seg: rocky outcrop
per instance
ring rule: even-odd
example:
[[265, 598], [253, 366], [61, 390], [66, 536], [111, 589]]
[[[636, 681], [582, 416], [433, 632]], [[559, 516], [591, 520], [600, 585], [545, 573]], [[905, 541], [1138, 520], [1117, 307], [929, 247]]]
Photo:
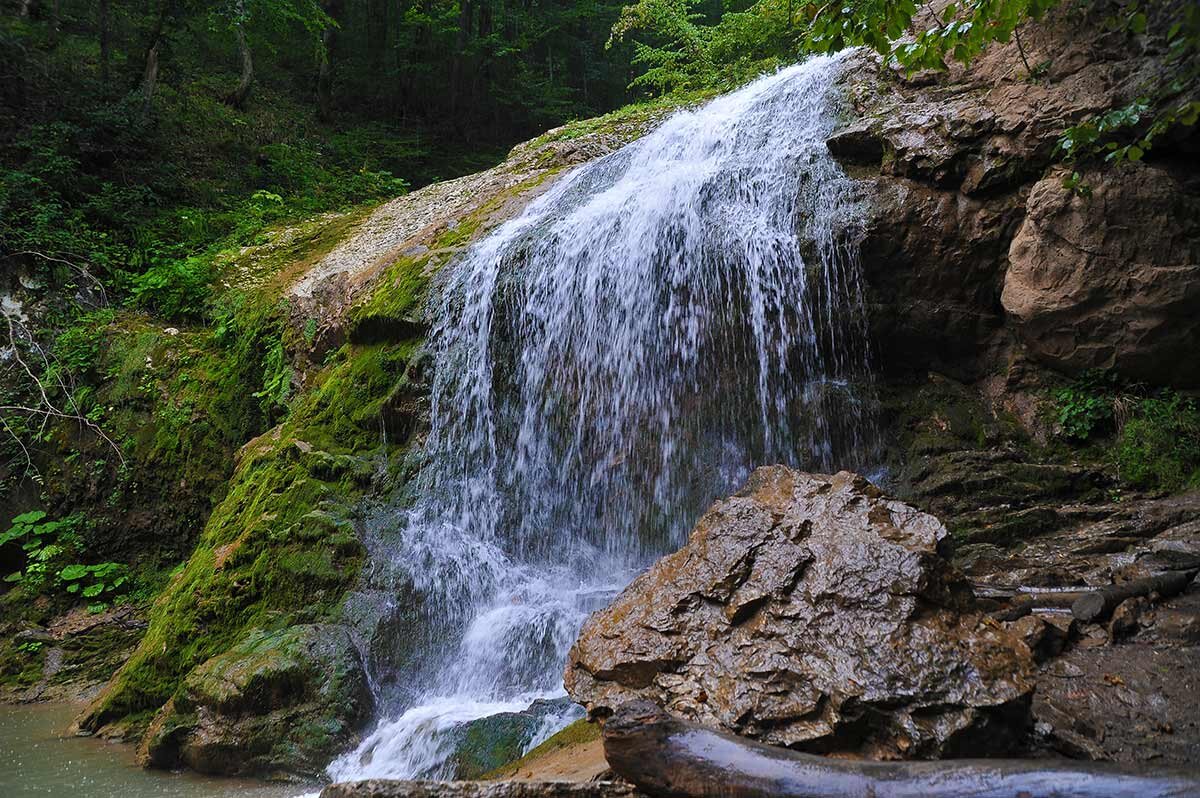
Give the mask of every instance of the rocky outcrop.
[[350, 338], [357, 342], [397, 339], [425, 332], [418, 301], [427, 279], [478, 236], [517, 214], [567, 168], [599, 158], [644, 135], [671, 113], [668, 107], [657, 107], [606, 120], [583, 132], [564, 126], [515, 147], [502, 163], [486, 171], [436, 183], [378, 206], [362, 219], [354, 222], [354, 231], [309, 266], [287, 290], [294, 324], [300, 329], [315, 322], [315, 328], [308, 331], [314, 359]]
[[1195, 311], [1200, 305], [1200, 196], [1193, 195], [1166, 169], [1138, 164], [1086, 174], [1091, 194], [1080, 196], [1063, 186], [1063, 175], [1055, 174], [1038, 182], [1030, 192], [1023, 224], [1012, 241], [1002, 295], [1003, 307], [1016, 320], [1019, 337], [1033, 355], [1048, 365], [1070, 373], [1093, 368], [1112, 369], [1131, 378], [1188, 387], [1200, 385], [1200, 317]]
[[684, 549], [663, 559], [633, 583], [610, 607], [590, 617], [570, 654], [566, 674], [567, 691], [593, 715], [604, 716], [629, 699], [648, 698], [682, 717], [768, 742], [813, 751], [846, 752], [881, 757], [928, 757], [997, 752], [1023, 731], [1029, 714], [1031, 656], [1027, 647], [973, 610], [971, 595], [936, 551], [947, 532], [938, 520], [885, 496], [863, 478], [847, 473], [830, 476], [804, 474], [779, 466], [758, 469], [739, 493], [714, 505], [701, 519]]
[[158, 712], [141, 746], [140, 757], [145, 765], [168, 768], [184, 765], [200, 772], [226, 775], [247, 774], [320, 774], [321, 764], [352, 741], [357, 727], [367, 720], [373, 705], [361, 657], [345, 627], [312, 625], [291, 627], [279, 632], [254, 632], [237, 645], [191, 671], [176, 697]]
[[[1073, 374], [1091, 367], [1110, 368], [1132, 379], [1185, 388], [1199, 384], [1195, 357], [1180, 365], [1180, 353], [1200, 347], [1200, 329], [1185, 309], [1197, 303], [1196, 209], [1200, 200], [1188, 153], [1196, 149], [1195, 134], [1161, 138], [1150, 155], [1159, 165], [1101, 169], [1084, 174], [1093, 196], [1075, 196], [1063, 187], [1056, 142], [1066, 127], [1131, 102], [1168, 70], [1157, 42], [1106, 28], [1103, 10], [1060, 10], [1044, 24], [1022, 28], [1025, 61], [1013, 43], [991, 48], [969, 68], [904, 77], [863, 55], [845, 77], [850, 113], [827, 145], [848, 167], [869, 206], [861, 243], [873, 335], [884, 372], [933, 370], [972, 380], [996, 370], [1019, 344], [1042, 363]], [[1043, 65], [1044, 73], [1031, 79], [1024, 62]]]

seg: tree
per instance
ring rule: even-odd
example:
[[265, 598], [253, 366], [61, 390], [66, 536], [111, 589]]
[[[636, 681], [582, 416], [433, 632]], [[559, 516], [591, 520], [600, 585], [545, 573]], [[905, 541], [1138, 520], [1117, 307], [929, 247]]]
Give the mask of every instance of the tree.
[[254, 76], [252, 54], [246, 38], [245, 27], [247, 19], [246, 4], [245, 0], [235, 0], [232, 10], [232, 26], [236, 37], [241, 65], [241, 74], [238, 84], [230, 94], [225, 98], [226, 103], [236, 108], [243, 108], [250, 91]]

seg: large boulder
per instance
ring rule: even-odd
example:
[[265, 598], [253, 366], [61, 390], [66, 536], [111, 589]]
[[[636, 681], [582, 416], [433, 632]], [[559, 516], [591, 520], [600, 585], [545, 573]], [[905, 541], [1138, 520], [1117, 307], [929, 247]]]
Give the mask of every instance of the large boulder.
[[1029, 196], [1025, 221], [1012, 241], [1002, 295], [1003, 308], [1017, 321], [1018, 334], [1031, 353], [1050, 366], [1073, 373], [1092, 368], [1113, 369], [1132, 379], [1182, 387], [1200, 386], [1200, 287], [1200, 196], [1190, 192], [1167, 170], [1141, 164], [1089, 173], [1090, 194], [1081, 195], [1063, 186], [1063, 175], [1053, 175], [1035, 184]]
[[1018, 739], [1028, 722], [1032, 666], [1029, 648], [974, 610], [971, 593], [937, 552], [946, 530], [937, 519], [887, 497], [863, 478], [852, 474], [811, 475], [778, 466], [757, 469], [741, 492], [714, 505], [700, 520], [687, 545], [640, 576], [611, 606], [589, 618], [568, 657], [567, 691], [594, 716], [604, 717], [625, 701], [645, 697], [688, 719], [780, 745], [822, 752], [844, 752], [880, 757], [927, 757], [1000, 752]]
[[369, 717], [373, 703], [361, 656], [348, 630], [343, 626], [315, 624], [296, 626], [273, 632], [254, 631], [228, 651], [201, 664], [188, 675], [180, 691], [153, 719], [141, 746], [140, 758], [146, 766], [172, 768], [183, 764], [199, 772], [224, 775], [319, 776], [328, 759], [354, 741], [356, 731]]

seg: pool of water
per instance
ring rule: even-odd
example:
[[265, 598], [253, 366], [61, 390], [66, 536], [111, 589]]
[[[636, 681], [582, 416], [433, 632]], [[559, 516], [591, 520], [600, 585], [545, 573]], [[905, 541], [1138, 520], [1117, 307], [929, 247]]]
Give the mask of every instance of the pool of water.
[[319, 788], [313, 786], [277, 785], [251, 780], [211, 778], [188, 772], [176, 773], [143, 770], [134, 763], [134, 747], [91, 738], [72, 737], [65, 732], [77, 710], [75, 706], [60, 704], [33, 704], [29, 705], [0, 705], [0, 798], [230, 798], [292, 798]]

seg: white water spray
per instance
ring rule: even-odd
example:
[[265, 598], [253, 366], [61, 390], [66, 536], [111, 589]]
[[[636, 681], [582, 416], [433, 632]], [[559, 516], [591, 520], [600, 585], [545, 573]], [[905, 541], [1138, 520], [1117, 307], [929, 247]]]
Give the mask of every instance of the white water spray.
[[[650, 558], [676, 547], [709, 502], [732, 491], [758, 464], [781, 462], [812, 469], [861, 466], [870, 436], [855, 386], [867, 379], [864, 321], [856, 261], [844, 243], [856, 220], [847, 179], [827, 152], [840, 58], [822, 56], [761, 79], [698, 110], [680, 112], [647, 137], [563, 177], [518, 218], [504, 224], [444, 272], [434, 309], [432, 423], [415, 503], [402, 519], [389, 555], [410, 581], [404, 594], [419, 597], [421, 640], [407, 640], [403, 681], [373, 734], [329, 767], [332, 778], [450, 777], [461, 724], [488, 715], [525, 710], [534, 699], [561, 696], [564, 657], [587, 613], [606, 603]], [[564, 720], [561, 712], [546, 711], [544, 732]]]

